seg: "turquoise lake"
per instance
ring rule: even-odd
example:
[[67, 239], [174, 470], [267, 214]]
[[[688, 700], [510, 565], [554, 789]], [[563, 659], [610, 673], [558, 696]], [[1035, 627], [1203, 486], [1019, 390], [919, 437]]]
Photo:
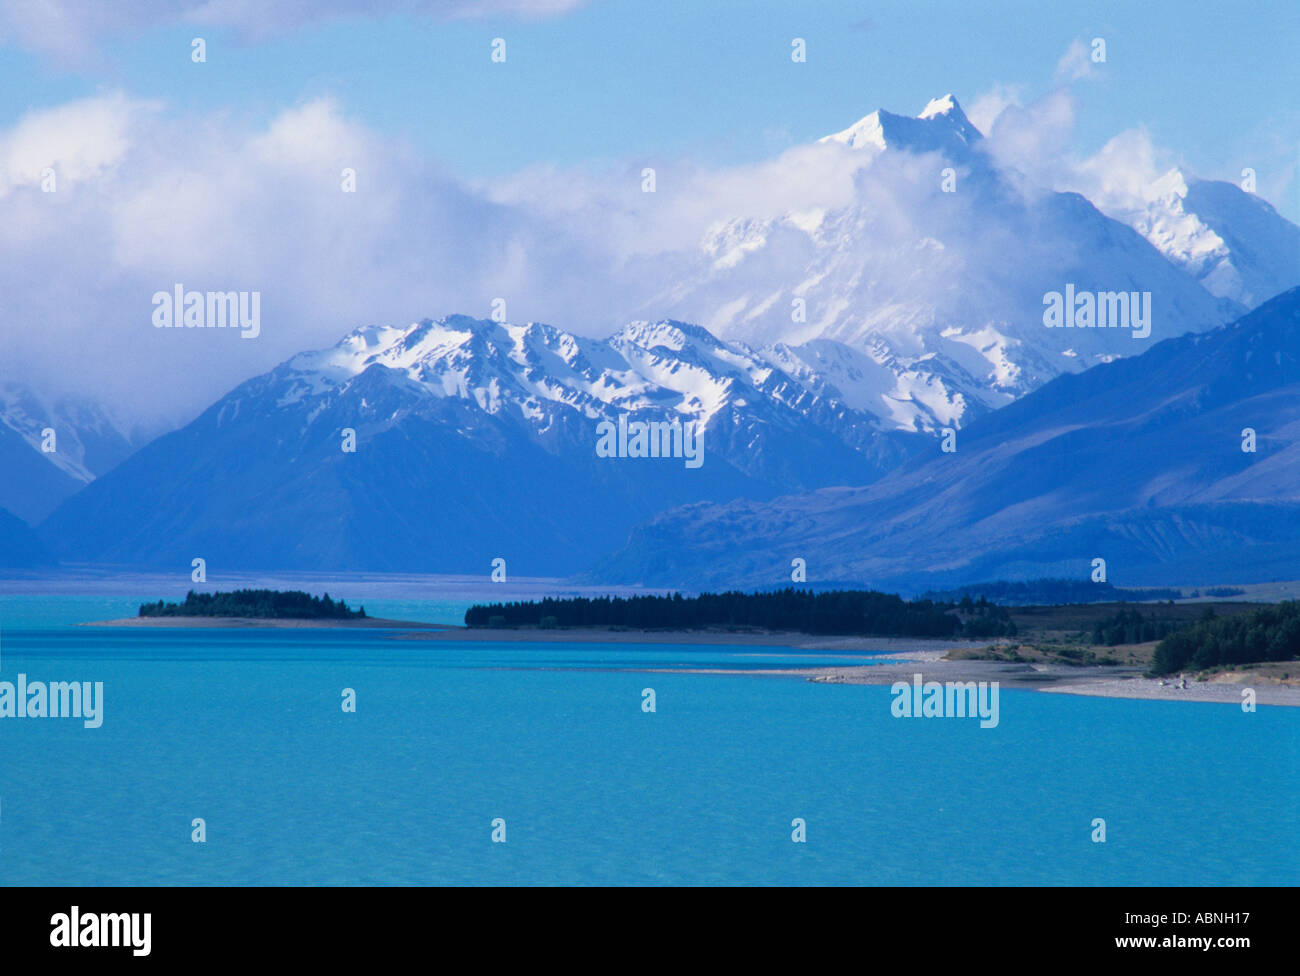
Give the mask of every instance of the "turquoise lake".
[[[889, 688], [817, 684], [789, 677], [649, 673], [632, 669], [735, 668], [849, 663], [853, 658], [764, 647], [419, 642], [378, 631], [129, 630], [76, 627], [78, 621], [132, 615], [141, 598], [2, 596], [0, 600], [0, 681], [100, 681], [104, 686], [103, 725], [91, 730], [75, 719], [0, 718], [0, 883], [21, 885], [538, 884], [1292, 885], [1300, 881], [1300, 710], [1262, 706], [1252, 715], [1233, 705], [1132, 701], [1002, 690], [999, 726], [983, 730], [976, 719], [894, 719]], [[365, 601], [371, 614], [451, 622], [464, 604]], [[340, 709], [343, 688], [356, 691], [356, 714]], [[1106, 843], [1091, 841], [1093, 818], [1105, 818]], [[206, 822], [206, 843], [191, 842], [193, 818]], [[806, 821], [806, 843], [791, 842], [793, 819]], [[491, 842], [495, 818], [506, 823], [506, 844]], [[655, 689], [656, 712], [641, 710], [645, 688]]]

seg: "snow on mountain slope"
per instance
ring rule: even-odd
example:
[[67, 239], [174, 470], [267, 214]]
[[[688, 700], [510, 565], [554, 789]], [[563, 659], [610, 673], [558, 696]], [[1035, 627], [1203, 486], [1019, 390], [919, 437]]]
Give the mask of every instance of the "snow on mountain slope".
[[[113, 418], [109, 411], [95, 405], [67, 398], [40, 397], [22, 383], [0, 381], [0, 465], [6, 476], [0, 480], [0, 506], [27, 520], [36, 521], [48, 514], [61, 500], [126, 458], [141, 443], [137, 434], [129, 426]], [[53, 438], [47, 438], [46, 431], [53, 431]]]
[[1189, 179], [1181, 170], [1173, 169], [1147, 187], [1140, 205], [1119, 210], [1115, 215], [1132, 225], [1174, 263], [1188, 271], [1212, 294], [1252, 308], [1275, 295], [1300, 283], [1300, 228], [1280, 216], [1266, 201], [1227, 182]]
[[[732, 407], [794, 431], [804, 426], [855, 451], [869, 451], [882, 432], [932, 430], [947, 423], [960, 409], [916, 374], [904, 373], [901, 380], [891, 368], [836, 342], [758, 348], [721, 341], [702, 327], [672, 320], [629, 323], [604, 341], [582, 338], [545, 324], [509, 325], [455, 316], [435, 321], [429, 319], [406, 328], [372, 327], [353, 332], [332, 349], [298, 355], [275, 371], [286, 387], [280, 405], [291, 404], [338, 386], [376, 364], [397, 372], [426, 396], [466, 399], [490, 414], [508, 413], [544, 434], [557, 410], [571, 410], [589, 420], [616, 419], [620, 414], [670, 416], [716, 430], [722, 412]], [[961, 368], [951, 365], [941, 368], [958, 375]], [[988, 397], [989, 407], [1006, 401]]]
[[[860, 154], [854, 203], [844, 208], [797, 211], [762, 219], [741, 216], [716, 224], [705, 234], [696, 259], [651, 303], [658, 313], [697, 321], [726, 341], [745, 343], [797, 371], [801, 364], [835, 376], [841, 393], [858, 407], [907, 430], [964, 423], [1060, 375], [1141, 351], [1164, 338], [1221, 324], [1244, 311], [1240, 305], [1206, 289], [1193, 273], [1126, 224], [1105, 215], [1080, 195], [1028, 189], [1017, 174], [1001, 171], [984, 149], [984, 140], [952, 95], [932, 100], [915, 119], [878, 110], [843, 131], [819, 140], [826, 151]], [[1043, 327], [1044, 296], [1069, 285], [1080, 291], [1152, 293], [1152, 339], [1138, 342], [1124, 329], [1058, 330]], [[846, 346], [845, 354], [829, 350], [828, 340]]]
[[125, 458], [139, 445], [139, 436], [131, 426], [114, 417], [109, 410], [101, 406], [68, 398], [53, 398], [38, 396], [26, 387], [15, 382], [0, 382], [0, 422], [14, 430], [36, 451], [41, 452], [46, 429], [55, 431], [55, 451], [44, 454], [48, 461], [79, 482], [87, 483]]
[[[1295, 229], [1263, 202], [1226, 184], [1189, 181], [1176, 172], [1131, 212], [1105, 214], [1079, 193], [1046, 191], [998, 164], [954, 97], [944, 95], [912, 118], [880, 110], [759, 172], [776, 180], [771, 207], [714, 222], [692, 248], [694, 229], [626, 258], [644, 316], [605, 339], [589, 339], [543, 324], [514, 325], [457, 317], [356, 330], [333, 348], [302, 354], [236, 388], [191, 425], [160, 440], [62, 506], [40, 529], [53, 546], [72, 558], [151, 562], [178, 559], [196, 546], [262, 567], [296, 565], [457, 570], [476, 564], [486, 539], [508, 539], [546, 574], [581, 565], [600, 546], [620, 546], [629, 527], [669, 506], [872, 482], [919, 450], [943, 427], [964, 428], [1061, 376], [1140, 354], [1164, 339], [1221, 325], [1293, 272]], [[0, 494], [0, 503], [31, 519], [97, 473], [114, 453], [111, 427], [80, 420], [64, 454], [49, 460], [30, 448], [46, 409], [19, 410], [10, 405], [0, 431], [0, 454], [21, 443], [23, 498]], [[702, 475], [595, 463], [596, 422], [618, 419], [692, 422], [704, 430], [708, 460]], [[1150, 336], [1129, 328], [1046, 328], [1044, 306], [1057, 293], [1150, 297]], [[355, 429], [369, 451], [356, 465], [339, 456], [337, 437], [343, 428]], [[242, 508], [240, 491], [255, 496], [261, 483], [272, 493], [265, 512]], [[807, 195], [798, 186], [818, 179], [835, 173], [833, 194]], [[597, 527], [580, 529], [567, 512], [574, 499]], [[312, 526], [344, 519], [346, 527], [327, 540]], [[193, 506], [186, 519], [168, 508], [182, 496]], [[240, 490], [211, 494], [233, 472]], [[210, 537], [220, 525], [232, 529], [231, 539]], [[477, 479], [494, 488], [480, 498]]]
[[[156, 441], [64, 503], [40, 528], [43, 538], [64, 558], [149, 565], [188, 561], [194, 555], [241, 568], [314, 568], [466, 572], [504, 555], [518, 571], [546, 575], [576, 571], [624, 542], [631, 527], [669, 505], [780, 494], [797, 488], [869, 483], [921, 446], [923, 439], [883, 428], [875, 414], [854, 409], [819, 375], [793, 376], [754, 350], [719, 340], [698, 326], [672, 321], [630, 323], [605, 340], [584, 339], [545, 324], [517, 325], [452, 316], [402, 327], [374, 326], [354, 331], [332, 348], [301, 354], [230, 392], [191, 424]], [[676, 421], [693, 426], [703, 445], [703, 464], [694, 469], [678, 458], [603, 457], [597, 453], [598, 423]], [[347, 430], [355, 432], [356, 453], [340, 449]]]
[[905, 590], [988, 580], [1065, 576], [1088, 579], [1094, 558], [1105, 558], [1111, 580], [1126, 586], [1294, 579], [1300, 560], [1300, 291], [1299, 287], [1276, 297], [1231, 325], [1158, 343], [1147, 352], [1060, 377], [964, 429], [952, 454], [930, 447], [869, 487], [830, 488], [773, 499], [683, 507], [636, 528], [629, 546], [593, 571], [602, 581], [696, 588], [732, 588], [779, 585], [788, 575], [791, 557], [806, 558], [810, 582], [850, 581]]
[[[932, 433], [946, 426], [959, 426], [962, 418], [1004, 405], [1012, 400], [1009, 394], [989, 389], [959, 363], [932, 353], [915, 364], [903, 363], [881, 343], [872, 348], [880, 358], [833, 340], [819, 339], [795, 346], [779, 343], [761, 348], [761, 355], [816, 391], [835, 396], [851, 408], [878, 417], [883, 428]], [[971, 410], [970, 398], [975, 400], [975, 409]]]
[[981, 133], [969, 122], [954, 96], [949, 94], [930, 101], [917, 118], [893, 114], [882, 109], [874, 111], [845, 130], [822, 138], [820, 142], [838, 142], [852, 149], [872, 149], [903, 148], [913, 152], [945, 152], [952, 158], [964, 161], [968, 155], [967, 150], [983, 137]]

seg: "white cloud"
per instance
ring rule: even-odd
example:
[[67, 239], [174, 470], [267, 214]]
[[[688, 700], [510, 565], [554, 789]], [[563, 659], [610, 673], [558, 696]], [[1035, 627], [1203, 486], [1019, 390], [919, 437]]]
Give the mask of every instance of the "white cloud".
[[[458, 311], [486, 317], [493, 297], [506, 297], [512, 318], [598, 321], [605, 313], [577, 266], [603, 277], [602, 253], [523, 209], [494, 202], [440, 173], [425, 160], [348, 119], [330, 100], [312, 101], [279, 114], [264, 130], [244, 131], [222, 117], [175, 117], [150, 104], [111, 95], [29, 115], [0, 137], [0, 292], [6, 299], [0, 330], [8, 375], [25, 375], [65, 393], [71, 387], [103, 400], [146, 399], [140, 410], [195, 411], [238, 382], [305, 348], [326, 346], [357, 325], [379, 321], [400, 322]], [[262, 337], [252, 342], [225, 331], [178, 333], [151, 328], [151, 295], [178, 282], [197, 290], [254, 290], [262, 292]], [[48, 194], [33, 177], [46, 163], [54, 163], [58, 189]], [[357, 193], [341, 192], [343, 168], [356, 169]]]
[[983, 97], [1001, 103], [994, 122], [988, 131], [987, 149], [1001, 167], [1021, 173], [1029, 186], [1047, 190], [1080, 192], [1106, 214], [1125, 217], [1145, 207], [1151, 197], [1153, 184], [1180, 163], [1174, 154], [1156, 146], [1146, 128], [1140, 126], [1117, 134], [1092, 156], [1080, 157], [1074, 150], [1076, 101], [1066, 88], [1055, 89], [1029, 105], [1022, 105], [1013, 97], [1004, 98], [1000, 88]]
[[1072, 149], [1076, 107], [1075, 100], [1066, 89], [1056, 89], [1026, 106], [1008, 102], [1003, 106], [989, 130], [986, 148], [999, 165], [1021, 172], [1031, 183], [1052, 189], [1068, 179], [1073, 167], [1068, 157]]
[[1151, 185], [1169, 170], [1173, 162], [1169, 155], [1156, 148], [1147, 129], [1140, 127], [1122, 132], [1110, 140], [1095, 154], [1079, 162], [1073, 169], [1072, 188], [1086, 195], [1104, 212], [1115, 213], [1138, 208], [1147, 202]]
[[1076, 37], [1059, 60], [1055, 70], [1055, 78], [1057, 82], [1072, 82], [1094, 78], [1098, 73], [1097, 63], [1092, 60], [1092, 46]]
[[[11, 373], [182, 422], [236, 384], [305, 349], [325, 347], [356, 326], [461, 312], [486, 318], [493, 298], [505, 298], [511, 321], [544, 320], [586, 335], [607, 335], [634, 316], [675, 315], [745, 336], [781, 309], [788, 327], [789, 294], [815, 286], [817, 255], [836, 254], [829, 273], [859, 278], [849, 291], [862, 315], [897, 316], [899, 346], [931, 323], [889, 303], [921, 286], [931, 305], [970, 309], [969, 284], [1033, 265], [1032, 229], [987, 222], [970, 210], [979, 194], [942, 194], [935, 157], [856, 152], [836, 143], [797, 146], [759, 163], [717, 170], [672, 159], [629, 160], [602, 168], [534, 167], [497, 182], [465, 185], [407, 146], [376, 134], [328, 98], [304, 102], [251, 129], [226, 114], [191, 115], [112, 93], [29, 114], [0, 135], [0, 345]], [[987, 149], [994, 160], [1021, 173], [1030, 189], [1078, 189], [1110, 213], [1129, 209], [1168, 160], [1141, 128], [1120, 134], [1093, 156], [1081, 159], [1072, 152], [1075, 101], [1064, 88], [1023, 106], [1013, 88], [985, 94]], [[252, 342], [226, 332], [153, 330], [150, 296], [178, 282], [197, 290], [256, 290], [262, 292], [262, 337]], [[38, 177], [47, 165], [57, 172], [58, 190], [44, 194]], [[725, 319], [737, 295], [747, 296], [749, 318]], [[343, 168], [356, 170], [357, 193], [340, 191]], [[642, 193], [642, 169], [655, 168], [656, 193]], [[1054, 237], [1042, 245], [1050, 251], [1070, 245]]]
[[1004, 110], [1013, 106], [1020, 106], [1022, 99], [1022, 88], [1018, 85], [1005, 85], [998, 83], [989, 90], [978, 95], [966, 109], [967, 118], [980, 132], [988, 134]]
[[[780, 217], [792, 211], [842, 207], [854, 200], [856, 174], [871, 160], [868, 154], [849, 150], [837, 144], [792, 147], [769, 161], [717, 170], [701, 167], [682, 159], [618, 166], [603, 170], [558, 170], [552, 167], [534, 167], [484, 188], [493, 201], [524, 210], [588, 236], [624, 258], [695, 247], [708, 226], [740, 215], [760, 219]], [[655, 169], [655, 193], [642, 192], [643, 169]]]
[[45, 170], [52, 169], [64, 187], [96, 177], [120, 162], [128, 148], [128, 132], [139, 117], [157, 109], [157, 104], [130, 101], [120, 93], [70, 102], [46, 111], [28, 113], [6, 134], [0, 136], [0, 198], [19, 187], [39, 185]]
[[[881, 250], [912, 236], [910, 210], [919, 187], [931, 195], [938, 185], [906, 167], [865, 186], [862, 171], [874, 157], [836, 144], [799, 146], [761, 163], [714, 171], [682, 161], [656, 160], [656, 193], [642, 193], [642, 161], [597, 170], [534, 168], [495, 184], [469, 186], [450, 178], [419, 154], [360, 125], [329, 99], [310, 100], [250, 131], [223, 114], [196, 117], [115, 94], [31, 114], [0, 138], [0, 294], [7, 296], [0, 334], [10, 368], [62, 393], [72, 388], [96, 399], [132, 403], [138, 411], [184, 419], [241, 381], [304, 349], [326, 347], [356, 326], [461, 312], [486, 318], [494, 298], [505, 298], [511, 321], [545, 320], [587, 335], [608, 335], [632, 317], [679, 311], [670, 300], [677, 274], [698, 271], [707, 231], [740, 215], [762, 221], [800, 212], [806, 222], [857, 199], [871, 199]], [[262, 335], [252, 342], [223, 331], [174, 332], [151, 327], [151, 295], [179, 283], [196, 290], [255, 290], [262, 293]], [[45, 194], [33, 176], [49, 161], [58, 171], [58, 190]], [[343, 193], [340, 184], [344, 167], [356, 170], [357, 193]]]

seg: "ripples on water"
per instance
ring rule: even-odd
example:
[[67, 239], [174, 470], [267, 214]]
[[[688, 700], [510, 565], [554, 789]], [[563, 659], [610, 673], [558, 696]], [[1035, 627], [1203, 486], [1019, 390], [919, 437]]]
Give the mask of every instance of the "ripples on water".
[[[981, 730], [976, 721], [892, 719], [889, 688], [814, 684], [794, 678], [635, 673], [624, 668], [761, 668], [844, 661], [844, 655], [807, 655], [775, 648], [419, 642], [363, 631], [91, 630], [66, 626], [70, 620], [129, 615], [142, 597], [0, 598], [0, 679], [104, 681], [105, 723], [90, 731], [74, 720], [0, 719], [0, 879], [9, 884], [656, 883], [1073, 884], [1293, 884], [1300, 880], [1300, 845], [1294, 844], [1300, 765], [1297, 710], [1101, 699], [1003, 690], [999, 727]], [[207, 821], [207, 844], [190, 843], [193, 818]], [[506, 819], [507, 844], [491, 844], [491, 821]], [[791, 843], [792, 819], [807, 821], [807, 844]], [[340, 710], [343, 688], [356, 689], [357, 714]], [[1089, 840], [1096, 816], [1107, 820], [1107, 843]], [[444, 604], [425, 604], [425, 620], [456, 612]], [[642, 712], [642, 690], [655, 688], [657, 712]]]

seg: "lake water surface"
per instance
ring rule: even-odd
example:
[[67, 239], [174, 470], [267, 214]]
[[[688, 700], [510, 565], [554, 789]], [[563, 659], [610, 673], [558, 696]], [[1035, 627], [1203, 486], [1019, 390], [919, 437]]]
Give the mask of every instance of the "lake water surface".
[[[1003, 689], [998, 727], [983, 730], [976, 719], [894, 719], [888, 687], [813, 684], [797, 678], [650, 673], [628, 669], [753, 668], [846, 663], [846, 657], [765, 647], [419, 642], [374, 631], [108, 630], [73, 626], [77, 621], [131, 615], [140, 598], [0, 596], [0, 680], [104, 682], [104, 724], [91, 730], [75, 719], [0, 718], [0, 882], [8, 884], [755, 884], [1294, 884], [1300, 881], [1300, 710], [1283, 708], [1097, 699]], [[370, 614], [451, 622], [464, 604], [366, 601]], [[1092, 843], [1093, 818], [1105, 818], [1106, 843]], [[345, 687], [356, 692], [355, 715], [339, 707]], [[191, 841], [194, 818], [206, 823], [206, 844]], [[790, 840], [796, 817], [806, 823], [806, 844]], [[506, 843], [491, 842], [496, 818], [505, 820]], [[641, 710], [646, 688], [655, 689], [656, 712]]]

